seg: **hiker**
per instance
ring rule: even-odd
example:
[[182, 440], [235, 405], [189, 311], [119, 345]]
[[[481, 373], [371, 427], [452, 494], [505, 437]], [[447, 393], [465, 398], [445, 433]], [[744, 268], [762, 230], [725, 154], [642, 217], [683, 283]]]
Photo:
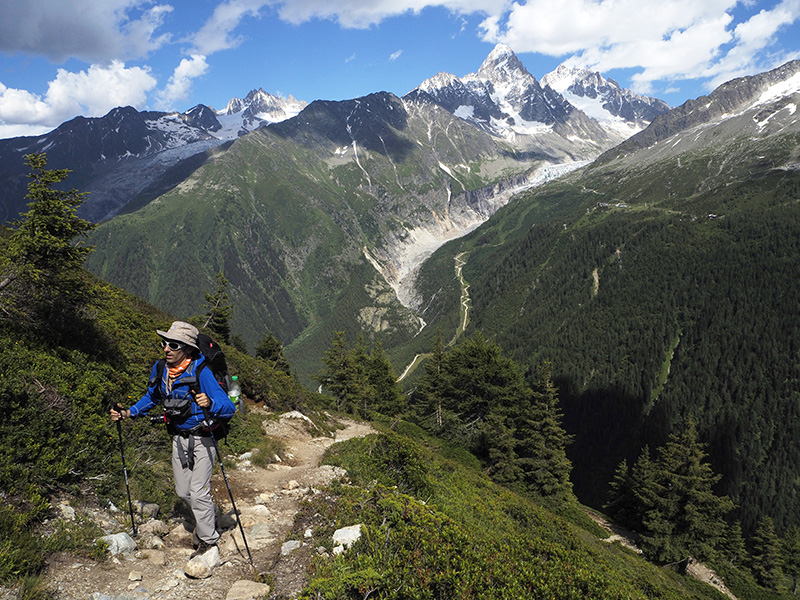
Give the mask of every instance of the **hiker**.
[[[114, 421], [140, 417], [159, 404], [163, 403], [169, 432], [172, 436], [172, 462], [176, 493], [191, 509], [195, 519], [194, 544], [196, 550], [190, 558], [202, 555], [216, 547], [219, 537], [216, 527], [214, 506], [210, 491], [210, 482], [215, 459], [214, 440], [205, 420], [204, 409], [211, 418], [230, 418], [237, 410], [209, 368], [198, 368], [205, 359], [198, 349], [198, 330], [189, 323], [174, 321], [167, 332], [156, 330], [162, 341], [166, 364], [160, 368], [158, 362], [153, 368], [147, 392], [129, 408], [111, 407], [110, 416]], [[163, 369], [163, 377], [157, 376]]]

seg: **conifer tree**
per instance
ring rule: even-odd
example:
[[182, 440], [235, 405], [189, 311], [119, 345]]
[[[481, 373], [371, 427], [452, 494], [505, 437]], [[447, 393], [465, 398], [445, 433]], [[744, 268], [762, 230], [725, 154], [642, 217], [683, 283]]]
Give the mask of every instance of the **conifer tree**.
[[87, 298], [88, 285], [81, 268], [91, 248], [83, 245], [77, 239], [85, 237], [95, 226], [77, 215], [77, 210], [82, 203], [85, 194], [74, 190], [64, 192], [52, 188], [67, 177], [69, 169], [47, 170], [46, 154], [30, 154], [25, 156], [25, 164], [30, 167], [28, 190], [28, 211], [12, 224], [13, 231], [0, 262], [0, 316], [25, 324], [34, 324], [49, 313], [53, 317], [62, 310], [79, 307]]
[[444, 400], [442, 379], [445, 375], [445, 348], [441, 334], [441, 330], [437, 330], [430, 356], [425, 365], [425, 373], [420, 381], [414, 399], [415, 403], [414, 411], [423, 426], [436, 433], [441, 432], [444, 427], [445, 417], [443, 404]]
[[652, 489], [644, 488], [641, 493], [644, 509], [642, 544], [644, 552], [651, 558], [661, 562], [681, 561], [691, 556], [702, 560], [712, 557], [716, 545], [725, 529], [724, 515], [734, 508], [728, 496], [720, 497], [714, 493], [713, 488], [720, 478], [705, 461], [707, 455], [697, 437], [697, 432], [693, 422], [689, 420], [683, 434], [673, 434], [665, 446], [660, 448]]
[[745, 541], [743, 535], [740, 521], [736, 521], [727, 527], [721, 549], [722, 554], [732, 566], [740, 566], [746, 564], [748, 557]]
[[760, 519], [752, 538], [751, 569], [758, 583], [767, 588], [774, 591], [781, 591], [783, 576], [782, 568], [783, 564], [780, 541], [775, 531], [774, 522], [768, 515]]
[[406, 400], [397, 383], [397, 379], [385, 350], [379, 340], [372, 348], [366, 364], [367, 377], [371, 388], [374, 393], [374, 410], [388, 416], [393, 416], [406, 410]]
[[373, 394], [369, 387], [366, 369], [366, 352], [361, 342], [353, 350], [348, 347], [344, 332], [340, 331], [335, 333], [331, 347], [323, 354], [324, 371], [317, 377], [320, 382], [337, 401], [336, 408], [343, 411], [352, 412], [366, 411], [369, 406], [369, 400]]
[[783, 570], [792, 580], [792, 593], [796, 595], [798, 591], [798, 580], [800, 577], [800, 528], [796, 525], [789, 529], [782, 541]]
[[519, 441], [516, 451], [520, 457], [519, 463], [523, 472], [523, 478], [528, 488], [544, 496], [554, 496], [566, 499], [572, 496], [572, 486], [569, 478], [572, 467], [565, 450], [573, 438], [561, 426], [562, 414], [559, 408], [557, 392], [552, 380], [552, 365], [547, 362], [539, 367], [534, 386], [529, 395], [529, 401], [525, 404], [518, 404], [516, 410], [517, 434]]
[[206, 292], [204, 308], [206, 309], [203, 326], [211, 330], [218, 338], [227, 343], [230, 342], [230, 320], [233, 310], [227, 290], [228, 282], [221, 271], [216, 274], [215, 279], [216, 287], [214, 293]]
[[609, 485], [609, 494], [607, 502], [604, 504], [604, 508], [608, 515], [620, 523], [630, 526], [635, 520], [637, 513], [637, 504], [634, 499], [633, 492], [632, 475], [625, 458], [615, 470], [614, 476]]
[[291, 367], [288, 361], [285, 357], [283, 344], [270, 331], [257, 345], [255, 351], [255, 356], [264, 360], [270, 364], [274, 369], [282, 371], [288, 374], [291, 374]]

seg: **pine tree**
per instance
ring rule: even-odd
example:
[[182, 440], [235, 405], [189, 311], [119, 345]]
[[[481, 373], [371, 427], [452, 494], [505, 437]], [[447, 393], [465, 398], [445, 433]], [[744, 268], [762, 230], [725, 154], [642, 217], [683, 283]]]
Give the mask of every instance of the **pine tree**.
[[526, 404], [517, 405], [515, 421], [519, 443], [516, 450], [520, 457], [520, 465], [523, 472], [523, 479], [529, 489], [543, 496], [553, 496], [565, 499], [572, 498], [572, 486], [569, 478], [572, 466], [566, 455], [566, 449], [572, 440], [572, 436], [568, 435], [561, 425], [562, 415], [558, 405], [557, 391], [552, 380], [552, 366], [548, 361], [539, 368], [534, 386], [528, 396], [530, 401]]
[[748, 560], [748, 555], [744, 538], [742, 532], [741, 523], [737, 521], [727, 527], [723, 542], [721, 548], [722, 554], [732, 566], [740, 566], [745, 564]]
[[615, 471], [614, 476], [609, 485], [609, 494], [608, 499], [604, 506], [606, 513], [615, 520], [630, 527], [635, 520], [637, 513], [637, 506], [633, 494], [633, 487], [631, 470], [629, 469], [626, 458], [622, 460]]
[[318, 376], [318, 380], [337, 401], [336, 409], [349, 412], [358, 412], [368, 409], [369, 400], [372, 395], [368, 382], [365, 365], [366, 359], [366, 352], [361, 343], [352, 349], [348, 348], [344, 332], [340, 331], [335, 333], [331, 347], [323, 355], [324, 371]]
[[659, 457], [656, 465], [655, 494], [648, 495], [643, 524], [645, 530], [642, 536], [643, 549], [648, 556], [660, 562], [680, 561], [692, 556], [702, 560], [712, 557], [716, 545], [725, 529], [724, 515], [734, 508], [728, 496], [720, 497], [713, 492], [713, 487], [720, 479], [705, 461], [706, 455], [702, 444], [698, 440], [694, 422], [690, 421], [681, 435], [672, 435], [666, 445], [659, 449]]
[[291, 373], [291, 367], [284, 354], [284, 345], [270, 331], [257, 345], [255, 351], [255, 356], [264, 360], [271, 365], [273, 369], [279, 370], [289, 374]]
[[216, 287], [214, 293], [206, 292], [204, 308], [206, 309], [203, 326], [211, 330], [218, 338], [227, 343], [230, 342], [230, 319], [233, 309], [227, 290], [228, 282], [221, 271], [216, 274], [215, 279]]
[[95, 226], [78, 217], [76, 212], [86, 195], [75, 190], [61, 191], [52, 188], [67, 177], [69, 170], [47, 170], [46, 154], [30, 154], [25, 157], [25, 164], [31, 168], [28, 187], [28, 211], [12, 224], [13, 231], [0, 264], [0, 312], [3, 317], [25, 324], [36, 324], [47, 315], [56, 318], [59, 311], [77, 308], [86, 301], [89, 287], [81, 267], [91, 248], [76, 242], [77, 238], [85, 237]]
[[800, 528], [796, 525], [789, 529], [782, 541], [783, 570], [792, 580], [792, 593], [796, 595], [798, 591], [798, 580], [800, 577]]
[[647, 513], [656, 503], [660, 492], [657, 485], [657, 466], [653, 460], [649, 446], [645, 446], [639, 456], [631, 471], [631, 479], [632, 505], [634, 509], [631, 516], [631, 521], [626, 524], [633, 529], [640, 532], [644, 531], [644, 521]]
[[783, 575], [782, 570], [783, 563], [780, 542], [775, 530], [773, 521], [770, 517], [766, 516], [760, 519], [752, 538], [751, 569], [758, 583], [767, 588], [774, 591], [781, 591]]
[[370, 386], [374, 393], [374, 410], [388, 416], [393, 416], [406, 410], [406, 399], [399, 387], [396, 376], [386, 353], [381, 343], [377, 342], [373, 347], [368, 358], [366, 365], [367, 376]]
[[444, 387], [442, 379], [445, 375], [445, 348], [441, 334], [441, 330], [437, 330], [430, 356], [425, 365], [425, 373], [421, 379], [414, 397], [414, 413], [423, 426], [436, 433], [440, 433], [444, 427], [445, 417], [443, 404], [444, 400], [443, 391]]

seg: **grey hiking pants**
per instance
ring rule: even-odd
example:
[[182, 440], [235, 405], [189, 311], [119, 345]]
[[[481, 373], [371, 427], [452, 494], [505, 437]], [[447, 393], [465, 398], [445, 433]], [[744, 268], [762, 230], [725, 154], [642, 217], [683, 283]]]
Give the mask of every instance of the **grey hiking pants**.
[[196, 525], [194, 538], [207, 544], [216, 544], [220, 536], [215, 527], [215, 512], [210, 490], [210, 482], [215, 459], [213, 440], [210, 436], [191, 435], [187, 437], [173, 435], [172, 463], [176, 493], [192, 510]]

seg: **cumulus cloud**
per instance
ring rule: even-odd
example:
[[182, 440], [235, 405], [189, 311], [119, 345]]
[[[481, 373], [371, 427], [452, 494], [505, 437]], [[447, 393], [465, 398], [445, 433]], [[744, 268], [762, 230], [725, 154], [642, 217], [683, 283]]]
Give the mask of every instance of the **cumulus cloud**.
[[203, 75], [207, 72], [208, 66], [205, 55], [192, 55], [190, 58], [182, 60], [170, 78], [164, 90], [158, 94], [158, 99], [160, 107], [164, 109], [172, 109], [175, 103], [186, 99], [189, 95], [192, 83], [194, 79]]
[[637, 91], [648, 92], [655, 81], [706, 78], [713, 83], [755, 68], [759, 53], [767, 46], [777, 31], [800, 18], [800, 0], [784, 0], [770, 10], [763, 10], [743, 23], [733, 24], [733, 9], [739, 4], [738, 0], [671, 0], [563, 0], [557, 4], [544, 0], [528, 0], [523, 3], [515, 3], [507, 14], [491, 14], [481, 24], [483, 40], [494, 43], [506, 43], [517, 52], [534, 52], [557, 57], [571, 57], [571, 62], [602, 71], [618, 68], [641, 68], [633, 79]]
[[0, 1], [0, 52], [11, 53], [26, 53], [44, 57], [59, 62], [72, 57], [95, 63], [141, 57], [162, 46], [169, 38], [168, 34], [156, 35], [156, 31], [173, 8], [168, 5], [157, 5], [139, 0], [51, 0], [47, 1]]
[[113, 61], [107, 66], [92, 65], [89, 69], [75, 73], [60, 68], [54, 81], [50, 81], [45, 96], [39, 96], [28, 91], [10, 88], [0, 83], [0, 137], [20, 135], [19, 131], [26, 135], [42, 134], [78, 114], [86, 116], [102, 116], [115, 107], [130, 105], [140, 109], [145, 106], [148, 92], [156, 86], [156, 80], [147, 69], [139, 67], [126, 68], [121, 61]]
[[211, 17], [204, 25], [192, 38], [192, 42], [198, 53], [209, 55], [218, 51], [233, 48], [239, 45], [242, 40], [241, 36], [234, 36], [233, 32], [245, 17], [256, 17], [264, 6], [270, 3], [264, 0], [227, 0], [216, 7]]

